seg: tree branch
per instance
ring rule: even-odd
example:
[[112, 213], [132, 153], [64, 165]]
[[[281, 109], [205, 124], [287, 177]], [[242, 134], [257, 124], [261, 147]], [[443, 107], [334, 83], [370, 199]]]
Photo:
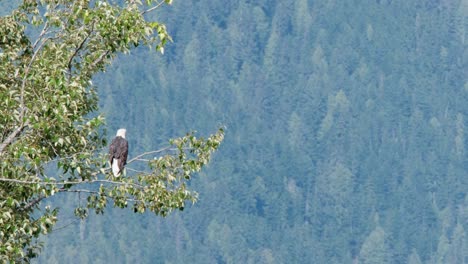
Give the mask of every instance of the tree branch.
[[42, 195], [34, 199], [25, 205], [21, 208], [20, 207], [20, 211], [25, 211], [29, 209], [37, 204], [45, 198], [47, 197]]
[[[49, 38], [43, 39], [43, 36], [46, 34], [49, 27], [47, 22], [46, 22], [38, 38], [35, 42], [32, 47], [34, 51], [30, 61], [25, 70], [21, 85], [20, 96], [20, 109], [19, 122], [22, 124], [8, 136], [0, 146], [0, 156], [6, 147], [11, 144], [18, 135], [29, 123], [28, 121], [24, 122], [24, 117], [26, 112], [25, 101], [24, 96], [25, 98], [25, 89], [27, 77], [30, 69], [38, 53], [42, 49]], [[41, 43], [38, 48], [39, 41]]]
[[157, 5], [153, 7], [148, 9], [141, 12], [141, 15], [143, 15], [147, 13], [151, 12], [156, 9], [160, 7], [163, 3], [164, 4], [165, 1], [163, 0], [161, 1], [157, 4]]
[[73, 220], [69, 223], [59, 227], [55, 228], [54, 227], [52, 231], [55, 232], [59, 230], [67, 228], [67, 227], [77, 223], [81, 220], [78, 219], [75, 219]]
[[[146, 152], [139, 155], [133, 158], [128, 161], [127, 160], [127, 164], [129, 164], [133, 162], [138, 160], [145, 161], [151, 161], [147, 159], [141, 159], [141, 157], [151, 154], [160, 153], [166, 151], [176, 151], [180, 149], [176, 148], [172, 148], [169, 146], [158, 150]], [[192, 148], [181, 148], [184, 150], [189, 150]]]
[[13, 131], [0, 145], [0, 156], [4, 151], [4, 149], [14, 141], [14, 140], [23, 129], [29, 125], [29, 121], [24, 121], [24, 117], [26, 112], [25, 101], [25, 90], [27, 78], [32, 65], [36, 58], [38, 54], [42, 49], [47, 41], [54, 38], [49, 37], [44, 39], [42, 38], [48, 33], [49, 25], [47, 20], [40, 34], [37, 39], [32, 46], [34, 52], [26, 68], [25, 67], [24, 75], [22, 79], [20, 91], [20, 114], [18, 119], [21, 124], [18, 128]]
[[[21, 211], [25, 211], [38, 204], [39, 202], [48, 197], [49, 196], [41, 195], [32, 200], [21, 208], [20, 209]], [[82, 193], [80, 192], [88, 193], [97, 194], [100, 192], [88, 190], [71, 190], [63, 188], [61, 188], [57, 191], [60, 192], [75, 192]]]
[[111, 52], [109, 51], [105, 51], [107, 52], [103, 52], [91, 65], [91, 69], [97, 66], [97, 64], [103, 61], [105, 57], [106, 56]]
[[[38, 184], [44, 186], [51, 186], [66, 185], [70, 184], [73, 185], [82, 184], [89, 183], [87, 184], [96, 183], [105, 183], [119, 185], [130, 185], [140, 189], [144, 188], [143, 185], [131, 182], [123, 182], [108, 180], [101, 179], [80, 181], [64, 181], [54, 182], [32, 181], [28, 181], [16, 179], [6, 178], [0, 178], [0, 182], [8, 182], [20, 184]], [[174, 151], [179, 150], [170, 146], [168, 146], [158, 150], [145, 152], [133, 158], [126, 163], [128, 164], [138, 160], [142, 157], [152, 154], [160, 153], [166, 151]], [[22, 211], [25, 211], [36, 205], [44, 199], [48, 197], [44, 195], [40, 195], [29, 202], [19, 209]], [[71, 189], [62, 187], [56, 192], [69, 192], [82, 193], [99, 194], [99, 192], [85, 189]], [[131, 199], [127, 198], [126, 200], [130, 202], [137, 202], [140, 200]], [[15, 136], [10, 135], [10, 136], [13, 140]], [[100, 173], [101, 172], [96, 172], [95, 176]], [[1, 148], [4, 144], [2, 142]], [[70, 157], [64, 157], [67, 158], [72, 158]]]
[[49, 25], [48, 21], [46, 21], [42, 30], [41, 31], [41, 32], [38, 37], [34, 43], [32, 47], [34, 51], [35, 48], [36, 50], [37, 45], [43, 37], [46, 34], [49, 27]]
[[136, 156], [128, 161], [127, 160], [127, 164], [129, 164], [135, 161], [140, 159], [142, 157], [151, 154], [159, 153], [164, 151], [175, 150], [177, 149], [172, 148], [168, 146], [168, 147], [163, 148], [158, 150], [146, 152]]
[[28, 121], [23, 124], [22, 124], [13, 131], [0, 145], [0, 157], [4, 151], [5, 148], [12, 143], [17, 136], [18, 136], [29, 123]]
[[101, 180], [97, 179], [95, 180], [77, 181], [67, 181], [53, 182], [31, 181], [27, 181], [15, 179], [5, 178], [0, 178], [0, 182], [9, 182], [21, 184], [37, 184], [45, 186], [49, 186], [67, 185], [69, 184], [74, 185], [79, 184], [102, 183], [106, 183], [118, 185], [131, 185], [138, 188], [144, 188], [144, 186], [136, 183], [127, 182], [123, 182], [107, 180]]
[[[71, 76], [72, 64], [73, 59], [74, 59], [80, 50], [81, 50], [88, 39], [90, 35], [91, 34], [88, 34], [79, 45], [75, 50], [74, 52], [68, 61], [68, 71], [70, 76]], [[93, 22], [91, 32], [94, 30], [94, 24]]]
[[[66, 192], [71, 193], [79, 193], [98, 194], [103, 195], [107, 198], [105, 199], [109, 199], [112, 197], [110, 197], [105, 193], [101, 193], [97, 191], [95, 191], [84, 189], [70, 189], [62, 188], [57, 191], [60, 193]], [[25, 211], [36, 205], [44, 199], [48, 197], [49, 196], [46, 196], [42, 195], [32, 200], [28, 203], [19, 209], [22, 211]], [[129, 202], [143, 202], [140, 200], [133, 199], [129, 198], [124, 199]]]
[[[53, 38], [47, 38], [43, 39], [49, 27], [48, 21], [46, 21], [42, 30], [36, 41], [34, 43], [32, 47], [32, 48], [34, 52], [29, 63], [28, 64], [24, 72], [24, 74], [21, 85], [20, 104], [21, 110], [20, 115], [20, 119], [19, 117], [20, 122], [23, 122], [23, 118], [26, 110], [24, 101], [24, 97], [26, 82], [29, 72], [30, 69], [36, 57], [40, 51], [44, 46], [46, 42]], [[41, 44], [37, 48], [38, 43], [41, 42]]]
[[[21, 206], [20, 211], [25, 211], [36, 205], [44, 199], [50, 196], [40, 195], [22, 207]], [[82, 193], [97, 194], [101, 194], [97, 191], [95, 191], [84, 189], [71, 189], [63, 188], [63, 187], [58, 190], [58, 193], [64, 192], [75, 193]], [[110, 183], [114, 183], [123, 185], [128, 184], [142, 187], [144, 187], [138, 184], [128, 183], [123, 183], [105, 180], [98, 180], [94, 181], [80, 182], [81, 183], [102, 182]], [[20, 181], [11, 179], [10, 178], [11, 182], [26, 184], [38, 183], [39, 182], [34, 182]], [[127, 198], [126, 200], [130, 202], [136, 202], [140, 200], [138, 200]], [[110, 198], [105, 194], [104, 194], [106, 198]], [[0, 179], [0, 181], [1, 181], [5, 179]], [[62, 183], [65, 184], [67, 183]]]
[[124, 168], [130, 171], [132, 171], [138, 173], [147, 173], [144, 171], [138, 170], [127, 167]]
[[[64, 192], [81, 193], [98, 194], [102, 195], [108, 199], [111, 198], [105, 193], [101, 193], [97, 191], [95, 191], [84, 189], [60, 189], [59, 192]], [[124, 199], [129, 202], [141, 202], [141, 200], [139, 200], [133, 199], [129, 198]]]

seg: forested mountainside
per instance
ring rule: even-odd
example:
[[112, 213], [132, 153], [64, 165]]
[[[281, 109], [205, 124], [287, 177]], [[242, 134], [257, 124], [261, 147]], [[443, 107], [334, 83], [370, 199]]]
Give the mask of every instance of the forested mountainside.
[[226, 125], [226, 139], [207, 170], [193, 179], [191, 187], [199, 192], [201, 201], [164, 219], [151, 215], [132, 215], [119, 209], [108, 210], [104, 216], [91, 215], [86, 221], [79, 222], [67, 206], [67, 199], [79, 199], [64, 196], [49, 202], [63, 202], [61, 213], [65, 218], [54, 233], [44, 239], [44, 248], [37, 263], [412, 263], [468, 263], [468, 164], [467, 155], [468, 85], [467, 48], [468, 4], [466, 0], [354, 0], [349, 1], [275, 0], [242, 1], [202, 0], [185, 1], [175, 0], [172, 7], [165, 7], [155, 14], [166, 24], [175, 42], [167, 45], [165, 55], [143, 49], [121, 58], [94, 82], [99, 88], [101, 109], [107, 116], [109, 139], [118, 127], [127, 127], [131, 155], [165, 146], [169, 138], [180, 136], [191, 130], [206, 134], [221, 125]]

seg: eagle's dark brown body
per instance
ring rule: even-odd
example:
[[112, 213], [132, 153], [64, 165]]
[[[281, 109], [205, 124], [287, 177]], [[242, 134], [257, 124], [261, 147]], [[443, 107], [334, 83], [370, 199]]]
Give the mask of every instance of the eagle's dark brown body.
[[125, 138], [125, 129], [119, 129], [116, 137], [112, 141], [109, 148], [109, 160], [114, 176], [118, 177], [122, 172], [127, 161], [128, 153], [128, 142]]

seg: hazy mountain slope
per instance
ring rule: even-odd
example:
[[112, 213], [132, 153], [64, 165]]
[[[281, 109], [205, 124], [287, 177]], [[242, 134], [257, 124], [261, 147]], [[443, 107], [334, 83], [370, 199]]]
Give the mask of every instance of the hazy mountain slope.
[[[167, 46], [164, 56], [143, 49], [117, 60], [113, 67], [96, 79], [95, 84], [100, 87], [101, 109], [107, 114], [110, 138], [117, 127], [127, 126], [132, 155], [163, 146], [167, 139], [194, 129], [202, 134], [214, 131], [220, 123], [227, 126], [226, 140], [207, 170], [193, 180], [193, 188], [200, 192], [200, 202], [163, 220], [150, 215], [134, 216], [119, 210], [110, 210], [103, 216], [92, 216], [87, 220], [57, 231], [45, 240], [44, 253], [37, 261], [45, 263], [125, 262], [158, 263], [348, 263], [358, 259], [362, 263], [459, 263], [468, 256], [466, 234], [468, 215], [467, 107], [468, 97], [466, 34], [468, 8], [463, 1], [319, 1], [200, 1], [174, 1], [174, 6], [157, 12], [173, 34], [174, 43]], [[62, 213], [72, 219], [65, 207]]]

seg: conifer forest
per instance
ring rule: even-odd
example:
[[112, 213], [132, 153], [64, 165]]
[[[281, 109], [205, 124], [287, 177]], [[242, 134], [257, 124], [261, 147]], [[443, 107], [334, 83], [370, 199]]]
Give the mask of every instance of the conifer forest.
[[[107, 142], [111, 141], [118, 128], [126, 127], [129, 146], [129, 159], [143, 152], [164, 147], [168, 140], [192, 131], [204, 136], [223, 126], [225, 131], [224, 140], [206, 167], [189, 180], [189, 188], [198, 192], [198, 201], [165, 217], [151, 213], [137, 214], [108, 205], [103, 215], [91, 211], [84, 221], [74, 215], [73, 207], [81, 197], [77, 195], [57, 195], [40, 203], [58, 206], [58, 221], [51, 233], [37, 238], [43, 247], [32, 263], [352, 263], [424, 264], [468, 263], [468, 4], [468, 0], [238, 0], [176, 0], [149, 15], [165, 24], [172, 40], [165, 45], [164, 54], [142, 46], [118, 56], [106, 70], [92, 78], [99, 100], [98, 110], [106, 119]], [[0, 15], [6, 14], [15, 1], [0, 1]], [[132, 169], [138, 170], [138, 164], [132, 164]]]

